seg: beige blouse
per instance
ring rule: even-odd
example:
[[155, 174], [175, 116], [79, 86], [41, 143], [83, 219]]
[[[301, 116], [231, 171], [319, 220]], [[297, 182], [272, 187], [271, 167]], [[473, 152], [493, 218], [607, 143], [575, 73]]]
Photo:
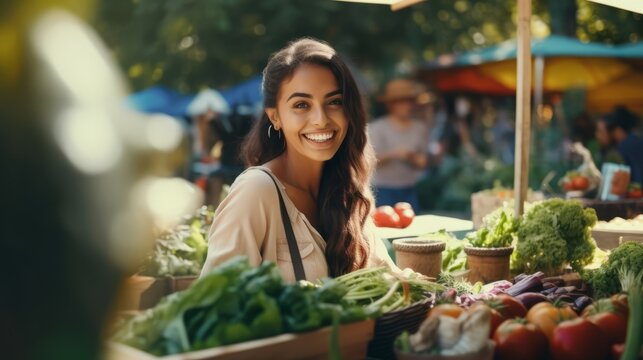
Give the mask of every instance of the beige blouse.
[[[280, 212], [278, 195], [274, 183], [266, 173], [255, 168], [249, 168], [240, 175], [232, 185], [229, 194], [217, 208], [209, 234], [209, 245], [207, 258], [201, 276], [214, 267], [237, 255], [246, 255], [252, 265], [256, 266], [266, 259], [277, 264], [285, 281], [290, 282], [296, 281]], [[288, 197], [282, 183], [273, 175], [281, 191], [290, 219], [300, 252], [307, 280], [312, 281], [328, 276], [328, 269], [324, 254], [326, 243], [322, 237]], [[364, 233], [370, 243], [370, 252], [367, 267], [387, 266], [396, 273], [400, 271], [392, 261], [383, 243], [375, 237], [374, 224], [369, 219]], [[269, 172], [267, 167], [260, 167]]]

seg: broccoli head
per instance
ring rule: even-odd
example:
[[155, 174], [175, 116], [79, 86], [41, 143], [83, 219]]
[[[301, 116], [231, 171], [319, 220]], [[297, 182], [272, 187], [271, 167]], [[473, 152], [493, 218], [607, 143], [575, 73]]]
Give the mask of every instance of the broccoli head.
[[583, 266], [591, 262], [596, 245], [591, 236], [591, 227], [597, 222], [596, 212], [590, 208], [585, 209], [580, 202], [558, 199], [550, 199], [534, 205], [529, 208], [522, 218], [518, 231], [518, 241], [513, 258], [512, 270], [520, 272], [526, 272], [543, 271], [547, 273], [555, 273], [568, 263], [575, 270], [581, 270]]
[[606, 263], [605, 263], [598, 269], [583, 276], [592, 289], [594, 297], [601, 298], [610, 296], [621, 291], [621, 287], [619, 279], [619, 269], [622, 267], [634, 273], [638, 273], [643, 271], [643, 245], [632, 242], [626, 242], [611, 252]]

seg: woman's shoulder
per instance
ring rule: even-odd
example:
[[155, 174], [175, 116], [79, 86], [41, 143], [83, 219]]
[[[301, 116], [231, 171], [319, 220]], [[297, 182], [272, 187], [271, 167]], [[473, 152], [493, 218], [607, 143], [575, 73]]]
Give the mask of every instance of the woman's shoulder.
[[268, 197], [271, 198], [276, 198], [276, 188], [273, 176], [267, 168], [259, 166], [251, 167], [247, 169], [237, 177], [231, 186], [230, 193], [242, 193], [246, 197], [256, 197], [257, 200]]

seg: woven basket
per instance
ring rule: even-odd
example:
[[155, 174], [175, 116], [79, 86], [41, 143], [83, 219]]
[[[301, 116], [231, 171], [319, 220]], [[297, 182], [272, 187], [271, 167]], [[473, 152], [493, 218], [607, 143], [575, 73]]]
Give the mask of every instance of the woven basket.
[[368, 359], [395, 359], [394, 344], [395, 339], [404, 331], [411, 333], [415, 333], [418, 329], [420, 325], [426, 318], [432, 302], [431, 297], [415, 303], [403, 309], [387, 313], [376, 320], [373, 339], [368, 343]]
[[437, 278], [441, 270], [442, 254], [445, 248], [445, 243], [441, 241], [421, 238], [401, 238], [393, 241], [393, 246], [396, 253], [396, 264], [402, 269], [409, 268], [428, 277]]
[[513, 247], [491, 248], [482, 248], [465, 246], [464, 251], [467, 255], [467, 262], [469, 269], [469, 282], [474, 283], [480, 281], [486, 284], [498, 280], [509, 280], [509, 264], [510, 256], [513, 251]]

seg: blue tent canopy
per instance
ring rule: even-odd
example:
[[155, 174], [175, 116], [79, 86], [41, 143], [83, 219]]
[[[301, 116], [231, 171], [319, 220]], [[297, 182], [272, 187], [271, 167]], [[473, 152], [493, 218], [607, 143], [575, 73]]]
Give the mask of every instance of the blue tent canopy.
[[[196, 94], [182, 94], [176, 91], [163, 86], [154, 86], [147, 89], [132, 94], [127, 97], [126, 102], [128, 106], [136, 110], [147, 113], [162, 113], [177, 117], [182, 117], [186, 115], [188, 107], [192, 101], [196, 98]], [[219, 91], [232, 110], [242, 105], [254, 107], [261, 103], [263, 98], [261, 91], [262, 76], [255, 76], [255, 77], [227, 89]]]
[[[531, 43], [533, 57], [600, 57], [623, 58], [643, 58], [643, 43], [630, 44], [619, 46], [614, 46], [596, 43], [585, 43], [573, 38], [557, 35], [552, 35], [543, 39], [533, 39]], [[467, 66], [512, 59], [516, 59], [516, 40], [510, 40], [496, 46], [480, 49], [457, 55], [446, 55], [425, 64], [426, 69], [460, 66]]]
[[261, 103], [263, 99], [261, 90], [262, 76], [259, 75], [230, 88], [220, 91], [221, 94], [228, 103], [233, 109], [241, 105], [255, 106], [257, 103]]
[[193, 100], [196, 95], [186, 95], [162, 86], [154, 86], [128, 96], [126, 102], [132, 108], [139, 111], [147, 113], [162, 113], [178, 117], [182, 117], [186, 112], [188, 106]]

